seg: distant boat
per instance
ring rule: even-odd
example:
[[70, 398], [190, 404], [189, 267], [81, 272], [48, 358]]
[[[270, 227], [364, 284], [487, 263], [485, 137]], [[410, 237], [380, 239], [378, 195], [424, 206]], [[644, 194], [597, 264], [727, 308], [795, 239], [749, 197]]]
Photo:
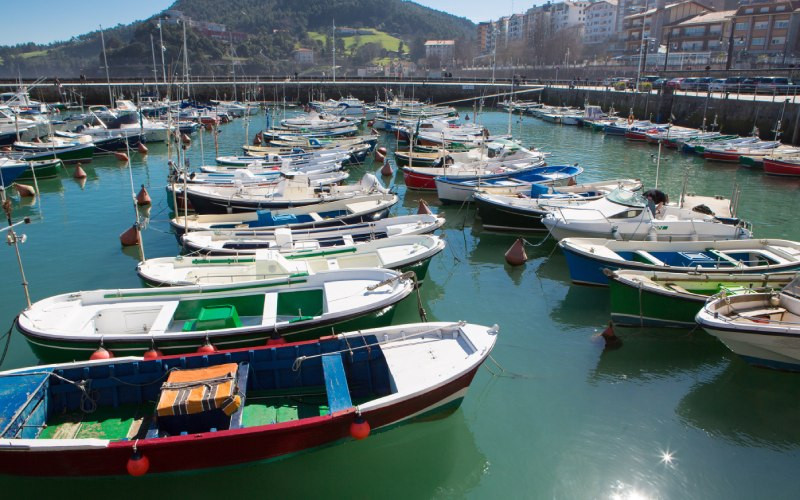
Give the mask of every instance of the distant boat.
[[525, 192], [530, 193], [534, 184], [542, 186], [566, 186], [571, 183], [575, 183], [575, 179], [584, 171], [583, 167], [568, 165], [564, 166], [542, 166], [517, 172], [510, 173], [505, 176], [499, 176], [491, 175], [486, 178], [482, 177], [474, 178], [459, 176], [451, 177], [447, 175], [441, 176], [434, 179], [438, 197], [444, 203], [462, 203], [466, 201], [471, 201], [475, 193], [484, 189], [490, 191], [496, 188], [507, 188], [509, 193], [514, 192], [521, 193]]
[[121, 476], [196, 470], [280, 458], [350, 438], [364, 439], [372, 432], [459, 407], [479, 367], [492, 352], [499, 328], [471, 324], [438, 322], [400, 325], [330, 336], [317, 341], [192, 355], [159, 357], [149, 360], [133, 357], [30, 367], [0, 373], [0, 390], [4, 396], [0, 419], [3, 424], [0, 451], [0, 469], [5, 475], [42, 476]]

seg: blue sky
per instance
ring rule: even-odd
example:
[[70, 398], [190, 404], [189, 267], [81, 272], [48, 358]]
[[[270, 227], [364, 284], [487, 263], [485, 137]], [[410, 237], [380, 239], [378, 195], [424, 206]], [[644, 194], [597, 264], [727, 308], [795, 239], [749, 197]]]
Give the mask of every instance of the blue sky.
[[[10, 45], [27, 42], [47, 43], [58, 40], [64, 40], [97, 29], [100, 24], [106, 27], [129, 23], [138, 19], [144, 19], [169, 7], [174, 0], [80, 0], [68, 3], [54, 0], [36, 0], [34, 10], [37, 14], [32, 16], [31, 5], [20, 0], [12, 0], [2, 7], [4, 22], [0, 34], [0, 45]], [[517, 12], [522, 12], [535, 3], [543, 3], [545, 0], [498, 0], [494, 2], [483, 0], [415, 0], [421, 4], [467, 18], [476, 22], [497, 18], [512, 13], [512, 8]]]

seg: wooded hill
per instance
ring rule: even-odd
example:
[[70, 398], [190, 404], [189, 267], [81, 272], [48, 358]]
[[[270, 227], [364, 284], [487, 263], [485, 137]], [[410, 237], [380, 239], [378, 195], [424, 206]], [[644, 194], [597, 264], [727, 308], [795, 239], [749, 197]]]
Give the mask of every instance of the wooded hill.
[[[331, 31], [334, 20], [337, 27], [369, 28], [404, 41], [397, 49], [387, 49], [385, 44], [347, 43], [337, 35], [337, 64], [348, 65], [364, 64], [375, 59], [405, 55], [413, 60], [424, 57], [424, 41], [428, 39], [456, 39], [464, 45], [470, 44], [476, 30], [472, 21], [402, 0], [177, 0], [170, 9], [179, 10], [191, 20], [224, 24], [227, 30], [247, 34], [246, 39], [233, 41], [213, 38], [192, 26], [187, 27], [187, 43], [191, 75], [219, 76], [228, 75], [234, 61], [237, 74], [283, 74], [296, 70], [291, 53], [298, 47], [314, 48], [318, 59], [327, 60], [332, 49]], [[100, 32], [96, 31], [61, 42], [44, 45], [29, 43], [0, 47], [0, 77], [76, 77], [81, 74], [91, 77], [104, 77]], [[153, 76], [153, 51], [160, 75], [160, 64], [158, 19], [164, 15], [160, 12], [145, 20], [106, 29], [104, 34], [111, 77]], [[172, 21], [162, 24], [168, 78], [183, 74], [183, 26]]]

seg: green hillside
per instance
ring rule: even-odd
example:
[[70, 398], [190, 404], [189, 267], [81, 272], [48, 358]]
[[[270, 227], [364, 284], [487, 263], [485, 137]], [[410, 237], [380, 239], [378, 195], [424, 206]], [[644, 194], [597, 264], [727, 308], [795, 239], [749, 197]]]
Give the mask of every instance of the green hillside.
[[[402, 57], [424, 58], [424, 40], [434, 38], [457, 39], [457, 45], [469, 45], [474, 36], [476, 26], [470, 21], [408, 1], [396, 0], [177, 0], [171, 8], [180, 11], [194, 21], [221, 23], [230, 31], [246, 34], [246, 39], [231, 43], [227, 40], [212, 38], [191, 26], [186, 29], [191, 75], [220, 76], [229, 74], [232, 59], [237, 63], [236, 74], [287, 74], [296, 70], [291, 53], [298, 47], [314, 48], [318, 59], [330, 57], [332, 50], [329, 34], [333, 24], [361, 30], [369, 30], [369, 34], [336, 37], [337, 61], [343, 68], [354, 67], [373, 61], [398, 57], [398, 49], [402, 48]], [[0, 77], [77, 76], [81, 74], [96, 77], [104, 76], [99, 31], [94, 31], [66, 41], [44, 45], [25, 43], [10, 47], [0, 47]], [[105, 38], [111, 77], [149, 76], [153, 74], [151, 36], [158, 42], [157, 19], [163, 15], [158, 13], [142, 21], [105, 30]], [[173, 21], [162, 23], [167, 74], [175, 76], [182, 74], [182, 27]], [[160, 66], [160, 53], [155, 56]]]

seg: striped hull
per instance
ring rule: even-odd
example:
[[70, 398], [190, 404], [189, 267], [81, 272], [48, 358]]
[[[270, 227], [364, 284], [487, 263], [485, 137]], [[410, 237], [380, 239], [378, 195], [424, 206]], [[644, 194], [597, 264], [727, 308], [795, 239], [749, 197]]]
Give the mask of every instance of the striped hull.
[[795, 162], [795, 163], [769, 159], [764, 158], [763, 164], [764, 172], [771, 175], [788, 176], [800, 176], [800, 162]]
[[724, 152], [708, 151], [704, 151], [702, 154], [704, 159], [708, 161], [729, 162], [738, 163], [741, 155], [737, 152]]

